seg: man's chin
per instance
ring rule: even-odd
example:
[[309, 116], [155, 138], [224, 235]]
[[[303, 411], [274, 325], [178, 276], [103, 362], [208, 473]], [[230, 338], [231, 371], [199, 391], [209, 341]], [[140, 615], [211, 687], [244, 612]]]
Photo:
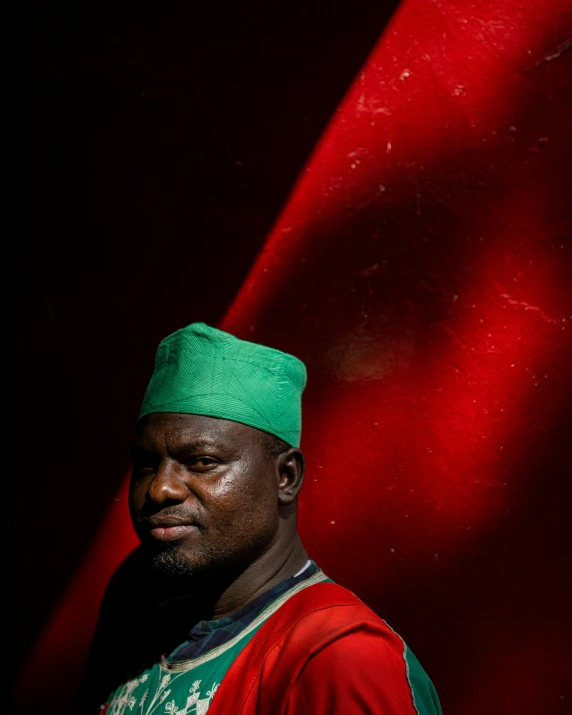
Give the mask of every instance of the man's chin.
[[152, 571], [158, 575], [180, 579], [196, 576], [203, 572], [208, 566], [204, 564], [190, 560], [187, 556], [183, 556], [174, 549], [167, 549], [157, 553], [151, 554], [150, 563]]
[[236, 554], [216, 554], [209, 552], [202, 552], [185, 553], [178, 549], [177, 545], [173, 544], [168, 547], [153, 551], [149, 555], [149, 561], [152, 573], [158, 577], [168, 581], [179, 582], [179, 586], [190, 581], [212, 580], [217, 582], [221, 580], [225, 581], [232, 580], [240, 574], [248, 564]]

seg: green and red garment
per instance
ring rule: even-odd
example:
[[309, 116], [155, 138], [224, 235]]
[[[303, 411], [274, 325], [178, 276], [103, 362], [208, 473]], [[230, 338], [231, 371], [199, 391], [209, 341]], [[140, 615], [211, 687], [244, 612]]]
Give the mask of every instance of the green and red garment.
[[295, 585], [277, 598], [259, 614], [255, 620], [228, 642], [196, 658], [180, 661], [167, 658], [116, 690], [102, 708], [101, 715], [288, 715], [442, 715], [437, 694], [430, 679], [402, 639], [365, 604], [350, 591], [334, 583], [318, 570], [313, 576]]

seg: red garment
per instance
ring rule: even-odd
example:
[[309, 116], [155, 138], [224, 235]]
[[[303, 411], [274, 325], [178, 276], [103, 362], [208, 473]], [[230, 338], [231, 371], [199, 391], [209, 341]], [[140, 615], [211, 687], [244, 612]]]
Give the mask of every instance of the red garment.
[[240, 654], [224, 678], [210, 706], [209, 715], [349, 715], [416, 715], [420, 713], [441, 713], [434, 693], [434, 708], [415, 707], [405, 656], [406, 647], [402, 639], [380, 618], [351, 592], [336, 584], [327, 582], [313, 585], [293, 596], [264, 624]]

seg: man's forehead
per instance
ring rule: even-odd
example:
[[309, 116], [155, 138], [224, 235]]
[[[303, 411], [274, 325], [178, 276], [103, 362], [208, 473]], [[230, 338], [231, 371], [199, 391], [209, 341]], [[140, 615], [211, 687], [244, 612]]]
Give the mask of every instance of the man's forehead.
[[236, 444], [242, 446], [260, 444], [259, 430], [235, 421], [200, 415], [181, 413], [170, 413], [166, 412], [149, 414], [138, 421], [135, 438], [135, 444], [151, 444], [155, 442], [166, 444], [174, 443], [178, 445], [185, 443], [193, 443], [198, 445], [209, 446], [231, 445]]

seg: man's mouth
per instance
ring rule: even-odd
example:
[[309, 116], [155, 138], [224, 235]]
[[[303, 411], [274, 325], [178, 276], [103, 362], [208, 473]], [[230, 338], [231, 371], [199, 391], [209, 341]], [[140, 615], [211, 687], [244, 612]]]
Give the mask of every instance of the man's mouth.
[[193, 532], [199, 530], [198, 525], [192, 521], [186, 520], [185, 521], [170, 517], [162, 517], [158, 515], [154, 515], [147, 520], [147, 527], [151, 536], [155, 539], [161, 541], [173, 541], [184, 538]]
[[154, 538], [161, 541], [172, 541], [183, 538], [194, 531], [198, 531], [198, 527], [196, 525], [184, 524], [179, 525], [166, 527], [156, 527], [151, 529], [149, 533]]

